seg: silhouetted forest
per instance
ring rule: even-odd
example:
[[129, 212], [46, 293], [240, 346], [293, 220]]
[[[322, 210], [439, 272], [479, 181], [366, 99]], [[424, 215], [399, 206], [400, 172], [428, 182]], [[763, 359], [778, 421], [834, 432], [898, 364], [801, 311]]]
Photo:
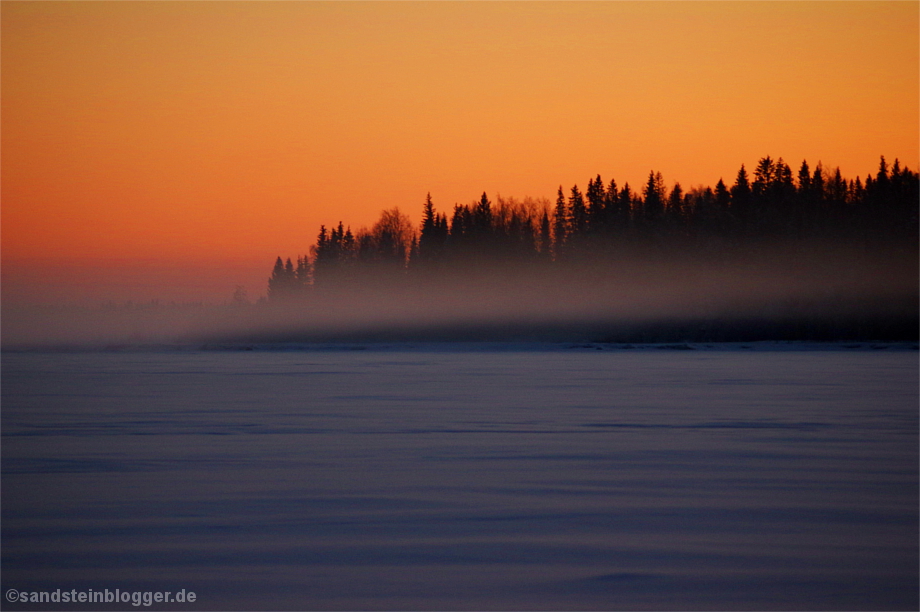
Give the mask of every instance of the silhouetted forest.
[[425, 198], [418, 227], [396, 208], [384, 211], [372, 227], [353, 231], [341, 222], [331, 228], [321, 227], [314, 243], [299, 257], [277, 260], [268, 283], [268, 297], [251, 304], [243, 287], [237, 287], [228, 305], [130, 304], [92, 309], [63, 306], [5, 308], [2, 342], [8, 346], [192, 342], [216, 345], [397, 341], [516, 341], [642, 344], [778, 341], [910, 342], [916, 349], [920, 331], [920, 256], [918, 222], [920, 183], [917, 173], [882, 158], [876, 174], [854, 179], [803, 162], [796, 173], [783, 160], [764, 157], [751, 172], [742, 166], [729, 186], [722, 179], [713, 187], [667, 187], [661, 174], [652, 171], [639, 189], [595, 176], [583, 190], [577, 185], [558, 191], [555, 201], [482, 196], [473, 202], [438, 211], [431, 197]]
[[647, 181], [639, 189], [597, 176], [588, 180], [586, 189], [560, 187], [555, 201], [508, 198], [491, 201], [484, 192], [478, 202], [454, 205], [450, 213], [437, 211], [429, 193], [423, 206], [421, 227], [417, 230], [398, 208], [384, 211], [372, 228], [354, 232], [341, 222], [333, 228], [320, 227], [316, 241], [304, 256], [277, 260], [268, 283], [268, 299], [276, 301], [306, 298], [316, 292], [353, 285], [390, 287], [419, 279], [443, 278], [501, 267], [532, 271], [649, 258], [663, 261], [692, 258], [726, 260], [757, 249], [764, 253], [776, 248], [792, 253], [811, 245], [825, 245], [854, 254], [882, 252], [912, 263], [917, 259], [919, 183], [917, 173], [881, 158], [877, 174], [847, 180], [838, 169], [812, 168], [804, 160], [795, 172], [782, 158], [762, 157], [751, 173], [742, 165], [730, 186], [720, 179], [716, 186], [685, 189], [677, 182], [669, 190], [660, 172], [650, 172]]

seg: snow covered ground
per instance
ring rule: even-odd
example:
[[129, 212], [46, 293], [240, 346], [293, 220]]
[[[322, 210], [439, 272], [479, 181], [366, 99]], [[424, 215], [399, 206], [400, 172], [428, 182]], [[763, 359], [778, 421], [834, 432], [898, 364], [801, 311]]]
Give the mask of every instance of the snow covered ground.
[[396, 344], [260, 346], [256, 345], [112, 352], [4, 352], [2, 366], [2, 589], [195, 590], [197, 609], [918, 609], [918, 354], [915, 343], [828, 345], [761, 343], [730, 345]]

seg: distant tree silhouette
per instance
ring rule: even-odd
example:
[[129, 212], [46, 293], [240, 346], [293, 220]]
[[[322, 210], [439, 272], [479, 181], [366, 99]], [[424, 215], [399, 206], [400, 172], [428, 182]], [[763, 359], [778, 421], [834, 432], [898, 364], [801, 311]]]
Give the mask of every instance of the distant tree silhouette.
[[730, 190], [731, 196], [731, 207], [743, 233], [747, 233], [751, 229], [750, 227], [752, 220], [752, 191], [747, 172], [743, 163], [737, 174], [735, 182]]
[[798, 175], [798, 189], [801, 194], [808, 194], [811, 188], [811, 176], [809, 167], [807, 160], [803, 160]]
[[595, 179], [589, 179], [588, 186], [585, 195], [587, 199], [587, 227], [589, 232], [593, 234], [598, 234], [602, 232], [606, 224], [606, 193], [605, 186], [599, 173]]
[[754, 196], [762, 201], [767, 198], [770, 185], [773, 183], [775, 170], [775, 162], [768, 156], [760, 159], [754, 173], [754, 179], [752, 187], [752, 192]]
[[615, 179], [611, 179], [605, 194], [605, 207], [604, 229], [608, 235], [616, 238], [620, 238], [626, 233], [629, 222], [629, 212], [628, 208], [624, 210], [620, 207], [619, 192]]
[[563, 256], [569, 232], [569, 215], [565, 199], [561, 184], [558, 189], [556, 202], [554, 211], [554, 251], [557, 259]]
[[666, 209], [666, 216], [669, 220], [669, 223], [674, 224], [678, 223], [683, 213], [683, 190], [679, 182], [676, 182], [671, 190]]
[[364, 249], [360, 252], [359, 257], [363, 262], [381, 264], [396, 269], [404, 269], [415, 238], [415, 233], [407, 216], [401, 213], [397, 207], [389, 210], [382, 211], [380, 218], [368, 233], [362, 234]]
[[313, 256], [312, 271], [312, 279], [314, 284], [319, 286], [342, 283], [348, 276], [348, 269], [354, 264], [356, 240], [352, 234], [350, 228], [346, 230], [340, 222], [328, 235], [325, 226], [321, 226], [316, 245], [310, 249]]
[[484, 241], [491, 232], [492, 226], [492, 216], [491, 203], [487, 196], [486, 192], [483, 192], [480, 200], [473, 212], [473, 221], [477, 242]]
[[721, 177], [716, 185], [714, 192], [714, 215], [712, 222], [714, 229], [717, 233], [724, 234], [732, 230], [733, 220], [731, 214], [731, 194]]
[[660, 172], [650, 171], [648, 179], [643, 191], [644, 200], [642, 210], [642, 216], [641, 221], [644, 232], [650, 235], [657, 233], [664, 215], [664, 205], [666, 198], [666, 190], [662, 176]]
[[620, 192], [619, 197], [620, 216], [628, 227], [627, 231], [631, 231], [635, 227], [634, 219], [636, 207], [636, 198], [630, 187], [628, 182], [626, 182]]
[[279, 255], [276, 261], [272, 274], [268, 282], [268, 296], [270, 300], [277, 301], [296, 297], [300, 292], [292, 261], [288, 258], [285, 264]]
[[579, 240], [586, 234], [588, 225], [588, 217], [587, 210], [583, 195], [576, 184], [571, 189], [568, 205], [570, 231], [572, 238]]
[[449, 233], [446, 218], [436, 213], [430, 196], [428, 192], [423, 209], [423, 217], [417, 245], [417, 261], [422, 264], [431, 264], [443, 261]]
[[890, 183], [889, 179], [888, 166], [884, 156], [880, 156], [880, 160], [879, 169], [877, 173], [875, 185], [876, 193], [879, 198], [882, 198], [888, 194]]
[[848, 187], [846, 182], [843, 178], [839, 167], [837, 167], [834, 172], [827, 187], [827, 198], [832, 209], [837, 210], [843, 210], [847, 203], [848, 197]]

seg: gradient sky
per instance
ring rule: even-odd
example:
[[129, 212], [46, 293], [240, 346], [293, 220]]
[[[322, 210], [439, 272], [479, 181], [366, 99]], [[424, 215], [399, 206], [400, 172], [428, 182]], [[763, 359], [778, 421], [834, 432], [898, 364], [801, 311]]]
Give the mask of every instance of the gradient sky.
[[227, 300], [239, 283], [254, 297], [262, 294], [275, 257], [305, 254], [322, 224], [371, 225], [382, 209], [398, 206], [418, 222], [426, 191], [443, 212], [482, 193], [554, 198], [557, 186], [584, 185], [595, 174], [639, 187], [651, 168], [686, 187], [732, 180], [741, 162], [751, 168], [762, 155], [782, 156], [796, 171], [802, 159], [840, 167], [846, 177], [876, 172], [879, 154], [918, 169], [920, 16], [917, 2], [750, 2], [434, 3], [4, 2], [2, 10], [2, 247], [4, 299]]

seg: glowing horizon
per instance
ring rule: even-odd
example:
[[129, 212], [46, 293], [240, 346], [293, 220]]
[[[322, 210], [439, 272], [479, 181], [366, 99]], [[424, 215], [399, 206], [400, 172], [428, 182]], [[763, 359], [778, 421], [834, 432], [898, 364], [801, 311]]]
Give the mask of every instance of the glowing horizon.
[[[594, 174], [639, 188], [650, 170], [661, 171], [668, 185], [730, 184], [742, 162], [750, 169], [763, 156], [781, 157], [796, 170], [802, 159], [863, 178], [877, 169], [879, 154], [916, 170], [920, 164], [920, 37], [918, 4], [910, 2], [695, 3], [2, 3], [2, 235], [5, 298], [56, 289], [131, 299], [227, 299], [237, 283], [260, 296], [275, 257], [306, 253], [321, 225], [371, 226], [382, 209], [397, 206], [417, 223], [428, 191], [440, 212], [487, 194], [554, 199], [557, 186], [585, 185]], [[120, 276], [150, 268], [158, 270], [132, 289]], [[36, 281], [34, 272], [52, 264], [61, 268]]]

